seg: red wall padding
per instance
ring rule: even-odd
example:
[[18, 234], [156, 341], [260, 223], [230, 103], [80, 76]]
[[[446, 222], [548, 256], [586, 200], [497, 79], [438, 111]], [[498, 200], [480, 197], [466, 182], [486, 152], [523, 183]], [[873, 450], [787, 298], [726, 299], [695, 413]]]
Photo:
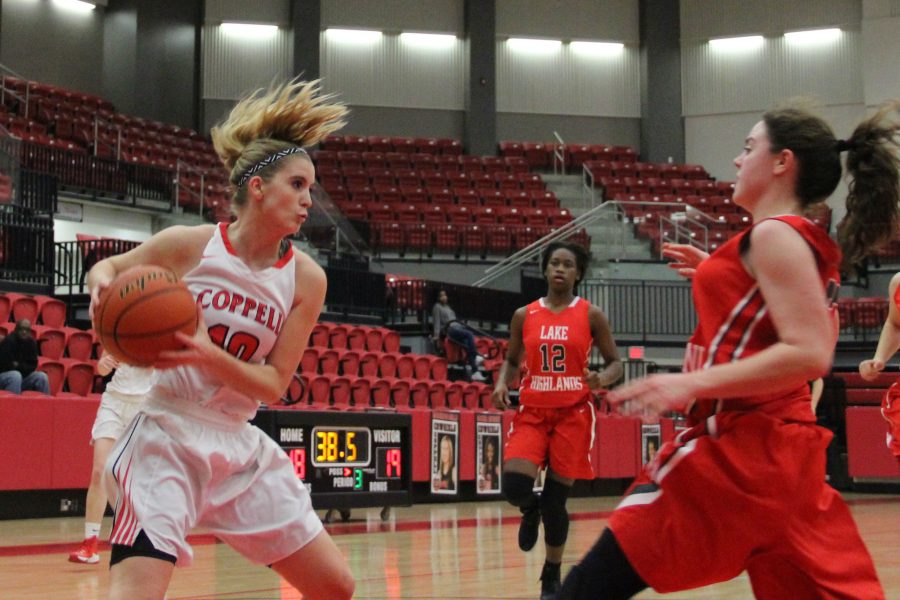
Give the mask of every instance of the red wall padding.
[[846, 408], [846, 426], [848, 457], [848, 470], [851, 477], [889, 478], [900, 477], [900, 469], [890, 450], [886, 446], [887, 423], [880, 414], [880, 407], [857, 406]]
[[0, 490], [18, 490], [87, 488], [90, 479], [92, 456], [90, 432], [98, 404], [97, 399], [63, 399], [33, 396], [2, 395], [0, 399]]

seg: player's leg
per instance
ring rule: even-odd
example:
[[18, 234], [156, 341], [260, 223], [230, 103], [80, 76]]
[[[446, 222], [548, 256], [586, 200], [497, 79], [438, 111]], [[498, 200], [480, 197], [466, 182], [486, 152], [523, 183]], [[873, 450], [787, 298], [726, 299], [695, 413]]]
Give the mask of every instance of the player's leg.
[[574, 480], [560, 475], [551, 469], [548, 473], [540, 497], [540, 509], [541, 517], [544, 527], [544, 537], [546, 552], [546, 558], [540, 579], [542, 583], [542, 597], [554, 598], [561, 584], [561, 565], [569, 528], [569, 519], [566, 507], [566, 502]]
[[22, 380], [22, 389], [36, 391], [48, 395], [50, 394], [49, 377], [42, 371], [34, 371]]
[[108, 599], [113, 600], [162, 600], [165, 596], [174, 568], [176, 560], [174, 556], [156, 550], [142, 530], [132, 546], [114, 545], [111, 554], [110, 583]]
[[610, 529], [607, 528], [595, 544], [576, 566], [570, 570], [557, 597], [557, 600], [591, 600], [598, 598], [613, 600], [630, 598], [648, 586], [636, 572], [621, 549]]
[[304, 598], [310, 600], [339, 600], [352, 598], [355, 586], [355, 581], [343, 556], [327, 532], [323, 530], [314, 539], [286, 558], [272, 564], [274, 570], [303, 594]]
[[90, 564], [95, 564], [99, 562], [99, 556], [97, 549], [102, 520], [107, 504], [107, 497], [102, 481], [103, 473], [108, 455], [116, 441], [110, 438], [102, 437], [94, 440], [93, 447], [93, 463], [91, 477], [86, 499], [85, 516], [85, 534], [83, 543], [77, 550], [69, 555], [69, 561]]
[[504, 463], [502, 474], [502, 489], [507, 501], [514, 506], [518, 507], [522, 515], [518, 536], [519, 547], [524, 551], [530, 551], [536, 543], [538, 535], [540, 520], [540, 513], [539, 498], [533, 491], [538, 470], [538, 465], [525, 459], [519, 458], [511, 458]]

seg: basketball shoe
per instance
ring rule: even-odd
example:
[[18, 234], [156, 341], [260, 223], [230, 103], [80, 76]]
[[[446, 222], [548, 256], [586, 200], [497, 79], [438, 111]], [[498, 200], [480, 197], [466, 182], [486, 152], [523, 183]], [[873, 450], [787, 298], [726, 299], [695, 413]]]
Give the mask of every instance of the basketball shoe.
[[541, 593], [540, 600], [556, 600], [561, 587], [561, 564], [557, 564], [545, 562], [540, 579], [541, 583]]
[[533, 506], [526, 508], [519, 508], [522, 514], [522, 518], [518, 533], [518, 544], [521, 550], [527, 552], [531, 550], [535, 545], [538, 538], [539, 526], [541, 519], [540, 508], [536, 501]]
[[68, 560], [75, 563], [92, 564], [98, 563], [100, 559], [98, 551], [98, 538], [94, 536], [84, 540], [79, 548], [70, 554]]

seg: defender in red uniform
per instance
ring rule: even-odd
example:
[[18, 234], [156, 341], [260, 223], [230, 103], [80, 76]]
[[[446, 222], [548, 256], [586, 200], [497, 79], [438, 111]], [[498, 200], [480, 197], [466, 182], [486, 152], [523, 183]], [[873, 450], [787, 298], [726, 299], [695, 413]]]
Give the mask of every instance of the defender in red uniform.
[[[860, 362], [859, 371], [862, 377], [869, 381], [875, 380], [880, 372], [885, 368], [886, 364], [900, 348], [900, 273], [896, 273], [892, 278], [889, 285], [889, 295], [891, 299], [888, 316], [880, 335], [878, 344], [873, 358]], [[900, 381], [896, 381], [883, 396], [881, 413], [889, 425], [886, 443], [896, 460], [900, 463]]]
[[[569, 491], [575, 479], [594, 479], [590, 455], [595, 431], [595, 415], [590, 390], [609, 385], [621, 376], [622, 366], [605, 317], [600, 309], [574, 294], [575, 286], [583, 278], [588, 262], [587, 252], [577, 244], [554, 242], [545, 249], [542, 262], [543, 272], [548, 282], [547, 296], [517, 310], [511, 320], [509, 348], [493, 394], [494, 405], [499, 408], [510, 407], [508, 386], [517, 379], [523, 352], [525, 373], [520, 386], [520, 405], [505, 446], [502, 488], [508, 500], [522, 511], [523, 516], [519, 531], [519, 546], [524, 551], [530, 551], [537, 541], [539, 524], [543, 520], [547, 556], [542, 575], [542, 600], [554, 597], [560, 585], [560, 566], [568, 529], [568, 516], [565, 506]], [[591, 348], [597, 345], [606, 365], [600, 373], [588, 369]], [[533, 491], [535, 478], [541, 466], [550, 467], [540, 498]]]
[[731, 579], [746, 569], [756, 598], [884, 598], [874, 567], [844, 501], [825, 481], [825, 449], [833, 434], [815, 425], [807, 381], [823, 375], [830, 366], [836, 340], [836, 292], [840, 251], [822, 230], [799, 215], [807, 205], [824, 200], [833, 192], [841, 176], [840, 152], [849, 150], [847, 165], [854, 179], [840, 231], [848, 266], [857, 263], [875, 245], [889, 239], [898, 214], [897, 160], [889, 147], [897, 130], [880, 122], [894, 108], [886, 108], [857, 127], [849, 141], [837, 140], [826, 122], [798, 107], [772, 109], [753, 127], [735, 164], [738, 170], [733, 200], [752, 214], [754, 225], [709, 256], [692, 246], [666, 245], [663, 253], [676, 261], [672, 266], [692, 279], [699, 324], [687, 348], [684, 373], [650, 376], [613, 391], [607, 398], [620, 412], [654, 418], [674, 410], [688, 414], [693, 426], [662, 447], [624, 497], [597, 543], [566, 578], [559, 599], [628, 598], [649, 585], [660, 593], [689, 589]]

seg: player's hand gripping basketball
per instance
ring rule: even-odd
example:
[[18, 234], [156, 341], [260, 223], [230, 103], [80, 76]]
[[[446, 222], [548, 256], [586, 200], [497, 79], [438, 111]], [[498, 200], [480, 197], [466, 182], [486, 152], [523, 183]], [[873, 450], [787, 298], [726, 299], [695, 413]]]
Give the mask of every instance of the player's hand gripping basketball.
[[669, 268], [677, 270], [678, 274], [688, 279], [693, 278], [700, 263], [705, 259], [709, 258], [709, 254], [689, 244], [680, 244], [664, 243], [662, 247], [662, 255], [667, 258], [673, 259], [674, 262], [668, 264]]
[[100, 296], [105, 289], [109, 287], [115, 277], [105, 272], [99, 271], [92, 278], [90, 290], [89, 318], [94, 322], [97, 308], [100, 304]]
[[867, 381], [874, 381], [880, 373], [884, 370], [885, 366], [884, 361], [873, 359], [863, 360], [859, 365], [859, 372], [862, 378]]
[[607, 395], [607, 400], [613, 408], [621, 414], [628, 416], [640, 416], [650, 421], [657, 419], [661, 415], [674, 411], [684, 411], [688, 405], [695, 397], [695, 390], [690, 377], [682, 374], [653, 375], [639, 379], [616, 389]]
[[178, 350], [172, 350], [160, 352], [158, 359], [153, 366], [157, 369], [168, 369], [190, 364], [201, 366], [209, 365], [220, 359], [224, 351], [213, 343], [209, 337], [207, 327], [203, 318], [202, 309], [198, 303], [197, 307], [198, 321], [197, 332], [193, 335], [187, 335], [181, 332], [175, 334], [178, 341], [182, 343], [184, 347]]

